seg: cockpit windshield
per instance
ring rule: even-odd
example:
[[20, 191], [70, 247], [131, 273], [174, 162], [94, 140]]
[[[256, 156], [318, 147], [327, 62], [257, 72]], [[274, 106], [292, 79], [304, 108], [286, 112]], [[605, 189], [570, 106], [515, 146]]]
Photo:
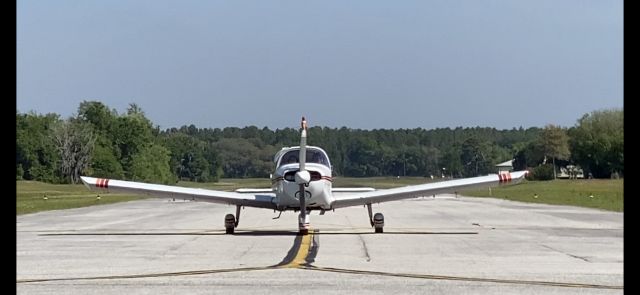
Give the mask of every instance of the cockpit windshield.
[[[323, 152], [319, 150], [313, 149], [306, 149], [306, 163], [315, 163], [322, 164], [329, 167], [329, 162], [327, 158]], [[300, 151], [296, 149], [297, 150], [291, 150], [285, 153], [282, 157], [280, 161], [280, 165], [295, 163], [299, 163], [299, 155]]]

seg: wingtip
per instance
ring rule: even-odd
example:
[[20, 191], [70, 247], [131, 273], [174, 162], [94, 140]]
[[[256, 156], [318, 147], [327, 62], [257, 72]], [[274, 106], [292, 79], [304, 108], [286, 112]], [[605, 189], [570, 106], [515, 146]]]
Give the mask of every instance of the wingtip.
[[520, 171], [512, 172], [512, 174], [515, 174], [516, 178], [526, 178], [530, 172], [527, 170], [522, 170]]
[[92, 178], [90, 177], [84, 176], [80, 176], [81, 180], [86, 188], [88, 189], [92, 189], [90, 187], [90, 183], [88, 182], [90, 182]]

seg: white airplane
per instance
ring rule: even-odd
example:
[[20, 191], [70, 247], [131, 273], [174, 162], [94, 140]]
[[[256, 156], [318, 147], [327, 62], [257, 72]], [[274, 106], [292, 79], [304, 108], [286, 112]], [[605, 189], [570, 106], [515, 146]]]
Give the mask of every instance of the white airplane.
[[271, 209], [275, 211], [299, 211], [299, 232], [307, 235], [310, 225], [309, 213], [313, 210], [318, 210], [322, 216], [326, 211], [353, 206], [367, 206], [369, 220], [376, 233], [383, 233], [384, 217], [381, 213], [372, 214], [372, 204], [431, 195], [456, 192], [461, 189], [487, 187], [519, 182], [527, 175], [527, 171], [497, 174], [387, 189], [376, 190], [372, 188], [332, 188], [332, 171], [329, 158], [324, 150], [315, 146], [307, 146], [307, 126], [303, 116], [300, 146], [282, 148], [274, 157], [275, 173], [271, 175], [272, 189], [239, 189], [234, 192], [182, 187], [81, 176], [83, 182], [87, 188], [115, 192], [123, 192], [141, 194], [163, 198], [182, 198], [236, 206], [236, 215], [226, 214], [224, 223], [227, 234], [232, 234], [239, 223], [241, 207], [253, 207]]

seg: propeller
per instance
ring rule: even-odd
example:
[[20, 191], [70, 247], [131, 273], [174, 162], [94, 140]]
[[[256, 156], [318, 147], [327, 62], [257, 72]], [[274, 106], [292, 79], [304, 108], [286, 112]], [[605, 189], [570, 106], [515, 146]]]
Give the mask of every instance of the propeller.
[[306, 230], [307, 220], [306, 209], [305, 200], [306, 202], [305, 186], [307, 186], [310, 180], [310, 173], [305, 169], [306, 157], [306, 148], [307, 130], [306, 121], [304, 117], [302, 119], [301, 127], [302, 125], [300, 146], [299, 161], [299, 171], [295, 175], [295, 180], [299, 187], [300, 214], [300, 230]]

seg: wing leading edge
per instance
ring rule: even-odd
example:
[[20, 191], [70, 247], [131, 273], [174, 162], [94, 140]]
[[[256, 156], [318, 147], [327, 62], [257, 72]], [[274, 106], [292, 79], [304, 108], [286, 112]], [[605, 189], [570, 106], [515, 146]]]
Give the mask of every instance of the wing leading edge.
[[153, 197], [166, 198], [182, 198], [215, 203], [273, 209], [277, 209], [275, 201], [275, 195], [266, 193], [254, 194], [253, 195], [234, 192], [229, 192], [196, 188], [192, 188], [136, 182], [97, 178], [81, 176], [84, 185], [91, 190], [106, 190], [110, 192], [122, 192], [148, 195]]
[[438, 194], [455, 192], [464, 189], [496, 186], [502, 184], [513, 184], [521, 181], [526, 175], [528, 171], [518, 171], [518, 172], [499, 174], [492, 174], [485, 176], [461, 179], [432, 183], [394, 188], [354, 194], [343, 194], [333, 202], [332, 207], [334, 209], [352, 206], [362, 205], [385, 202], [431, 195]]

